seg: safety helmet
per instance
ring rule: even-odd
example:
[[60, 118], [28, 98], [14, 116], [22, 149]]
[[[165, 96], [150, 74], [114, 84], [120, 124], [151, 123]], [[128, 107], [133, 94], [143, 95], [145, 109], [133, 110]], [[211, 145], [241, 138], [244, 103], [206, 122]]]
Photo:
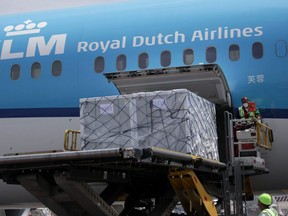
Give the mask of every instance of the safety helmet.
[[270, 195], [266, 193], [262, 193], [264, 194], [261, 194], [258, 198], [259, 201], [263, 204], [267, 206], [270, 206], [272, 203], [272, 199]]
[[246, 97], [242, 97], [241, 100], [242, 103], [247, 103], [248, 102], [248, 98]]

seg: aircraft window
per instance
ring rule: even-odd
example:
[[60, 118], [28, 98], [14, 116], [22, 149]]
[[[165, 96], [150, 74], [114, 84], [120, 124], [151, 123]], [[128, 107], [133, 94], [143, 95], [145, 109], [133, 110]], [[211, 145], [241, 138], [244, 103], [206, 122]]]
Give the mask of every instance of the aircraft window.
[[139, 56], [138, 61], [138, 65], [140, 69], [146, 69], [148, 67], [149, 63], [149, 58], [147, 53], [141, 53]]
[[192, 49], [186, 49], [185, 51], [184, 49], [183, 57], [183, 61], [185, 65], [191, 65], [194, 61], [194, 53]]
[[41, 67], [40, 63], [36, 62], [32, 64], [31, 69], [31, 77], [35, 79], [37, 79], [40, 75], [41, 71]]
[[121, 71], [126, 69], [126, 56], [124, 55], [120, 55], [117, 57], [117, 61], [116, 64], [117, 70]]
[[163, 51], [161, 54], [161, 65], [162, 67], [166, 67], [170, 65], [171, 63], [171, 55], [170, 51]]
[[11, 67], [11, 72], [10, 76], [11, 80], [18, 80], [20, 76], [20, 65], [16, 64]]
[[212, 63], [216, 61], [216, 53], [217, 55], [216, 48], [214, 47], [208, 47], [206, 51], [206, 60], [208, 63]]
[[285, 57], [287, 54], [287, 46], [286, 41], [282, 40], [280, 40], [276, 42], [276, 55], [279, 57]]
[[240, 56], [240, 49], [238, 45], [234, 44], [230, 46], [229, 49], [229, 59], [233, 61], [235, 61], [239, 60]]
[[257, 59], [262, 58], [263, 56], [263, 47], [262, 43], [258, 42], [255, 42], [252, 47], [252, 53], [254, 58]]
[[62, 62], [58, 60], [57, 60], [53, 62], [52, 67], [52, 75], [55, 76], [60, 76], [62, 72]]
[[103, 57], [97, 57], [94, 62], [94, 71], [98, 73], [100, 73], [104, 71], [104, 66], [105, 62]]

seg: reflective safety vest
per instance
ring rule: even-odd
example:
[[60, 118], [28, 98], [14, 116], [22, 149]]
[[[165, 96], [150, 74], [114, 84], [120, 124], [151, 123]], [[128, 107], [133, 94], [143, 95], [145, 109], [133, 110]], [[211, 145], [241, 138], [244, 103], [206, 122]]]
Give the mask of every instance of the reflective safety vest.
[[255, 117], [255, 112], [252, 112], [246, 111], [242, 106], [238, 108], [239, 112], [240, 119], [241, 118], [251, 118]]
[[267, 208], [269, 209], [265, 209], [262, 211], [261, 212], [259, 215], [260, 216], [278, 216], [278, 215], [277, 211], [273, 208]]

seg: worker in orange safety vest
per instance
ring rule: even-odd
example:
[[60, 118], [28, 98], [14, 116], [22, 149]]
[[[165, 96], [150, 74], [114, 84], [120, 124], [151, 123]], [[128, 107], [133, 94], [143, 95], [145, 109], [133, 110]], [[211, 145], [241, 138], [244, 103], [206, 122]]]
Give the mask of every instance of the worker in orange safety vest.
[[238, 108], [239, 116], [241, 118], [242, 118], [254, 120], [260, 120], [261, 118], [260, 112], [259, 111], [257, 107], [256, 107], [254, 102], [249, 102], [248, 98], [247, 97], [243, 97], [241, 100], [242, 104], [243, 105]]

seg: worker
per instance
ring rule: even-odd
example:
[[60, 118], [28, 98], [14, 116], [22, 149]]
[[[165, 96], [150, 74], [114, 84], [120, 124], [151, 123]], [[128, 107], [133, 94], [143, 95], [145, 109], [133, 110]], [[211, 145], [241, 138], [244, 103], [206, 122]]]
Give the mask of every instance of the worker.
[[266, 193], [261, 194], [258, 198], [258, 206], [261, 212], [260, 213], [258, 216], [278, 216], [278, 214], [276, 210], [277, 209], [275, 209], [271, 207], [270, 209], [270, 205], [272, 204], [272, 199], [270, 195]]
[[261, 121], [261, 116], [259, 111], [257, 107], [255, 105], [253, 108], [249, 107], [249, 101], [247, 97], [243, 97], [241, 100], [242, 104], [243, 105], [238, 108], [239, 113], [239, 117], [242, 118]]

